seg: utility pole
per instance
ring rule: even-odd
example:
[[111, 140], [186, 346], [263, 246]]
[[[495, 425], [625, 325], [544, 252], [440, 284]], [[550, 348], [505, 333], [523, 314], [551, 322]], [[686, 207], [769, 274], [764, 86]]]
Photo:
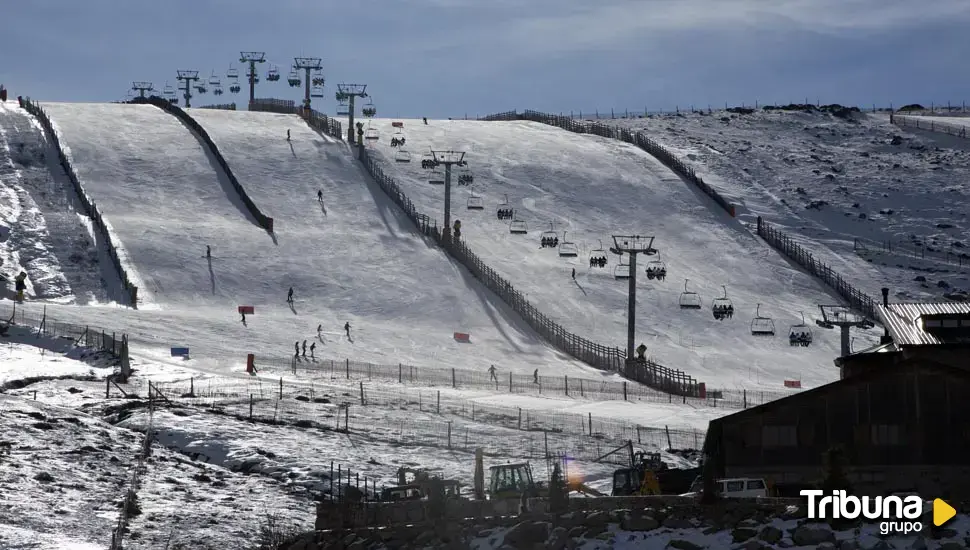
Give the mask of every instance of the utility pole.
[[[816, 320], [816, 324], [822, 328], [829, 329], [839, 327], [841, 332], [841, 357], [845, 357], [851, 353], [851, 345], [850, 328], [854, 327], [866, 329], [872, 328], [874, 324], [872, 321], [852, 311], [848, 306], [836, 305], [821, 305], [820, 303], [819, 308], [822, 314], [822, 319]], [[886, 295], [888, 295], [888, 289], [883, 289]]]
[[146, 92], [150, 92], [154, 91], [153, 82], [136, 81], [132, 83], [131, 90], [139, 93], [139, 97], [143, 98], [146, 97]]
[[192, 83], [199, 80], [198, 71], [192, 70], [177, 70], [177, 79], [182, 82], [183, 88], [183, 96], [185, 100], [185, 107], [190, 108], [190, 100], [192, 96], [191, 91]]
[[628, 323], [627, 346], [627, 359], [626, 363], [628, 370], [635, 360], [635, 323], [636, 301], [637, 254], [655, 255], [658, 251], [652, 246], [655, 237], [651, 236], [647, 237], [635, 235], [631, 236], [625, 235], [612, 235], [615, 245], [609, 249], [614, 254], [621, 255], [625, 253], [630, 255], [630, 272], [628, 296]]
[[[293, 68], [296, 70], [305, 70], [305, 87], [304, 108], [309, 110], [311, 102], [311, 71], [322, 71], [322, 59], [311, 57], [295, 57]], [[322, 76], [313, 79], [312, 85], [315, 87], [321, 87], [325, 84]]]
[[338, 84], [338, 90], [336, 93], [336, 99], [338, 102], [343, 101], [349, 101], [348, 143], [354, 144], [354, 127], [355, 105], [355, 97], [365, 98], [369, 96], [366, 92], [366, 84]]
[[452, 166], [455, 165], [461, 167], [468, 165], [464, 160], [465, 152], [455, 151], [436, 151], [432, 150], [431, 153], [435, 167], [445, 165], [445, 189], [444, 212], [444, 224], [442, 235], [445, 241], [450, 243], [451, 239], [451, 180]]
[[240, 63], [248, 63], [249, 67], [248, 75], [250, 93], [249, 94], [249, 101], [251, 104], [254, 100], [255, 88], [255, 84], [258, 80], [258, 76], [256, 72], [256, 64], [265, 62], [265, 52], [240, 52]]

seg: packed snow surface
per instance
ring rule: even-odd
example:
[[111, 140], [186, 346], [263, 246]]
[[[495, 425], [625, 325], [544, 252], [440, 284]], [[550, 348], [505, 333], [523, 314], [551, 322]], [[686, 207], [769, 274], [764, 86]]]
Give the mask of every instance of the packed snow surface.
[[[575, 134], [550, 126], [528, 122], [435, 121], [425, 126], [421, 120], [405, 120], [399, 135], [389, 119], [371, 120], [381, 137], [368, 145], [426, 215], [442, 220], [443, 186], [429, 184], [429, 173], [419, 163], [431, 149], [464, 151], [474, 185], [458, 186], [459, 167], [453, 173], [452, 217], [461, 221], [462, 239], [486, 262], [527, 295], [538, 308], [575, 333], [607, 345], [625, 345], [628, 281], [613, 278], [619, 257], [596, 249], [613, 247], [612, 235], [652, 235], [659, 255], [638, 258], [637, 342], [645, 343], [653, 360], [684, 371], [712, 387], [761, 387], [781, 389], [785, 379], [801, 380], [808, 387], [838, 379], [831, 360], [839, 354], [837, 334], [817, 330], [811, 347], [789, 345], [789, 328], [803, 320], [812, 326], [817, 304], [835, 301], [817, 282], [787, 261], [737, 221], [713, 206], [709, 199], [639, 148], [614, 140]], [[578, 257], [562, 258], [555, 249], [540, 248], [540, 235], [555, 230], [561, 242], [569, 240], [579, 248]], [[510, 234], [510, 221], [497, 219], [496, 210], [507, 201], [528, 228], [527, 235]], [[736, 310], [733, 319], [715, 321], [711, 312], [713, 300], [724, 296], [725, 289]], [[754, 317], [770, 318], [775, 337], [758, 337], [750, 334]], [[391, 137], [405, 137], [411, 163], [397, 163]], [[644, 270], [656, 259], [667, 264], [666, 280], [648, 280]], [[682, 309], [679, 304], [685, 291], [701, 301], [701, 309]], [[604, 270], [588, 266], [590, 255], [607, 255], [609, 263]], [[485, 210], [467, 210], [468, 198], [484, 197]]]

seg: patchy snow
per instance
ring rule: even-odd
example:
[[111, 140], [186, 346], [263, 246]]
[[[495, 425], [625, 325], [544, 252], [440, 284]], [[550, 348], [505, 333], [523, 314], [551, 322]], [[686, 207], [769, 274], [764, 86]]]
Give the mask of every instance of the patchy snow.
[[750, 223], [759, 215], [788, 233], [859, 288], [878, 299], [880, 287], [890, 286], [893, 298], [901, 301], [932, 300], [970, 289], [970, 221], [965, 208], [960, 208], [970, 194], [970, 141], [959, 137], [890, 124], [888, 115], [857, 113], [845, 119], [829, 114], [779, 111], [742, 114], [717, 111], [653, 116], [637, 119], [605, 120], [601, 123], [642, 130], [692, 164], [705, 179], [738, 205], [738, 218]]

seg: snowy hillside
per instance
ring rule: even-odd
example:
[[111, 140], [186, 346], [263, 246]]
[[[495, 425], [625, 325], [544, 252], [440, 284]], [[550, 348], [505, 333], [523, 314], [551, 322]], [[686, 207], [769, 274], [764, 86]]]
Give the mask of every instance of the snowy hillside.
[[[411, 119], [403, 122], [407, 148], [413, 156], [412, 163], [396, 163], [389, 142], [394, 131], [389, 120], [374, 120], [382, 138], [373, 146], [424, 213], [442, 220], [443, 186], [428, 184], [428, 171], [421, 169], [421, 155], [432, 148], [464, 151], [475, 182], [470, 188], [454, 186], [454, 217], [462, 221], [462, 236], [478, 254], [566, 328], [595, 341], [622, 346], [625, 340], [627, 282], [613, 278], [618, 257], [606, 252], [610, 263], [603, 269], [589, 267], [588, 258], [596, 248], [612, 246], [611, 233], [652, 235], [667, 267], [666, 281], [648, 280], [645, 274], [647, 258], [639, 259], [638, 340], [646, 343], [653, 358], [662, 364], [682, 369], [712, 387], [757, 386], [780, 389], [784, 379], [800, 379], [808, 387], [838, 378], [831, 360], [839, 354], [835, 334], [817, 333], [812, 347], [789, 346], [788, 327], [801, 322], [802, 310], [810, 324], [817, 304], [834, 301], [818, 284], [785, 261], [736, 222], [708, 205], [705, 199], [644, 151], [616, 141], [573, 134], [552, 127], [531, 123], [437, 121], [429, 125]], [[562, 258], [555, 249], [539, 249], [540, 235], [551, 228], [580, 248], [578, 258]], [[510, 222], [496, 219], [496, 208], [507, 198], [519, 218], [528, 224], [528, 235], [510, 234]], [[723, 285], [736, 310], [734, 318], [717, 322], [710, 311], [713, 299], [723, 296]], [[749, 331], [759, 303], [761, 316], [773, 318], [776, 337], [755, 337]], [[686, 310], [678, 306], [688, 278], [687, 291], [699, 293], [702, 309]], [[465, 209], [472, 192], [484, 198], [485, 210], [472, 211]], [[576, 281], [571, 280], [571, 269], [576, 268]]]
[[[740, 205], [739, 218], [750, 222], [758, 214], [792, 235], [859, 288], [878, 298], [882, 286], [890, 286], [896, 300], [909, 301], [959, 295], [958, 290], [970, 291], [970, 258], [964, 257], [970, 245], [970, 219], [963, 205], [970, 194], [970, 141], [958, 137], [889, 124], [888, 114], [857, 114], [847, 119], [820, 112], [761, 112], [743, 115], [716, 110], [713, 114], [689, 113], [600, 122], [647, 131], [651, 138], [678, 152], [710, 182]], [[967, 119], [946, 119], [954, 124]]]

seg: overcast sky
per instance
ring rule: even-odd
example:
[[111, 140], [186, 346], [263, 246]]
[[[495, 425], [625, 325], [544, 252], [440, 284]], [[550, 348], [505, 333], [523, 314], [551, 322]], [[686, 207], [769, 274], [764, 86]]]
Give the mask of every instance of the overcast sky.
[[[333, 113], [336, 82], [367, 83], [380, 116], [468, 117], [516, 108], [555, 112], [636, 109], [804, 101], [864, 105], [970, 101], [970, 73], [965, 62], [970, 49], [970, 0], [522, 0], [361, 0], [339, 3], [328, 0], [32, 0], [6, 3], [0, 13], [0, 80], [14, 96], [22, 94], [48, 101], [109, 101], [123, 99], [133, 80], [150, 80], [158, 87], [175, 83], [175, 69], [195, 69], [208, 76], [214, 71], [223, 78], [231, 63], [238, 68], [239, 50], [260, 50], [285, 74], [281, 82], [258, 84], [256, 97], [295, 98], [298, 94], [284, 82], [294, 55], [323, 58], [327, 88], [322, 110]], [[195, 105], [216, 102], [212, 94], [195, 99]]]

